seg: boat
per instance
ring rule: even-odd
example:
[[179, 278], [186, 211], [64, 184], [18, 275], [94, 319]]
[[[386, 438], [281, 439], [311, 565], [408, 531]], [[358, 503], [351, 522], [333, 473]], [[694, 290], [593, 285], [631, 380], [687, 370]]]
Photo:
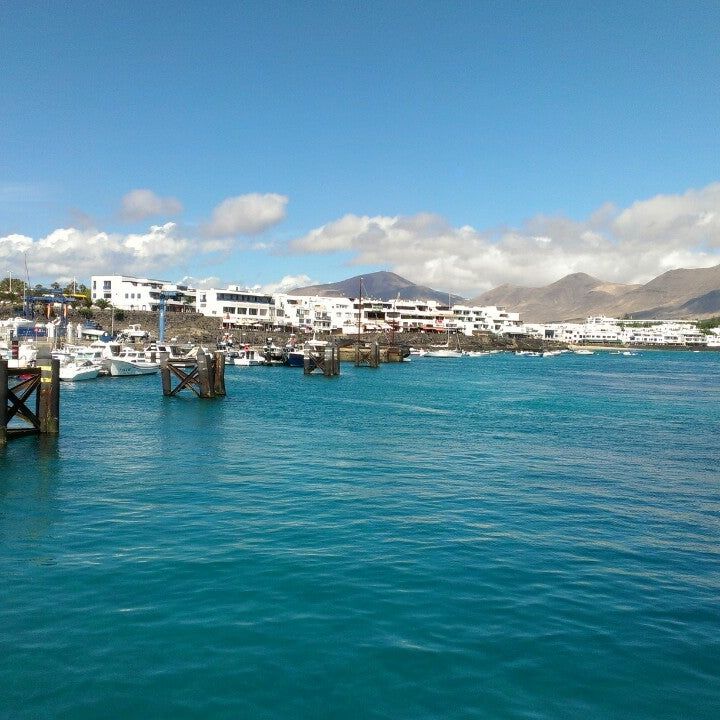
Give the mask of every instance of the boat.
[[323, 340], [319, 340], [314, 337], [303, 344], [292, 347], [285, 347], [285, 364], [290, 367], [304, 367], [304, 362], [307, 352], [312, 351], [316, 351], [327, 346], [329, 341]]
[[448, 327], [447, 332], [447, 340], [445, 346], [433, 346], [425, 353], [425, 357], [436, 358], [457, 358], [462, 357], [465, 353], [461, 350], [459, 336], [456, 334], [457, 348], [453, 350], [450, 346], [450, 330]]
[[264, 359], [264, 363], [268, 365], [281, 365], [285, 364], [286, 356], [286, 351], [281, 347], [274, 344], [272, 338], [268, 338], [260, 353]]
[[160, 367], [159, 363], [148, 360], [143, 352], [127, 349], [105, 360], [111, 376], [134, 376], [152, 374], [158, 372]]
[[264, 359], [253, 349], [246, 346], [246, 347], [238, 351], [235, 357], [231, 359], [233, 365], [244, 367], [260, 365], [264, 363]]
[[153, 343], [144, 348], [144, 354], [146, 359], [153, 361], [160, 361], [164, 356], [176, 366], [182, 366], [189, 367], [195, 365], [197, 361], [197, 348], [188, 349], [185, 353], [178, 345], [169, 344]]
[[594, 351], [587, 349], [578, 349], [574, 351], [574, 354], [583, 355], [593, 355]]
[[102, 366], [89, 360], [68, 360], [60, 365], [59, 370], [59, 378], [63, 381], [79, 381], [95, 379], [99, 376]]
[[449, 348], [438, 348], [429, 350], [425, 353], [425, 357], [432, 358], [458, 358], [463, 356], [463, 352], [458, 350], [454, 350]]

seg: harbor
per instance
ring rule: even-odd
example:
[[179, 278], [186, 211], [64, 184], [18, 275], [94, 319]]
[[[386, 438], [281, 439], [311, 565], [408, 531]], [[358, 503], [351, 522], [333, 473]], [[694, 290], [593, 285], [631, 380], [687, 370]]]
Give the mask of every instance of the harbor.
[[[225, 369], [226, 396], [204, 401], [187, 392], [165, 398], [159, 374], [61, 385], [60, 434], [12, 440], [3, 451], [0, 481], [0, 569], [11, 591], [0, 606], [0, 621], [8, 636], [3, 706], [10, 717], [103, 716], [110, 701], [117, 716], [237, 717], [272, 702], [273, 716], [464, 717], [473, 706], [494, 717], [512, 717], [519, 702], [534, 706], [543, 717], [570, 717], [594, 701], [611, 715], [656, 720], [666, 707], [671, 684], [673, 717], [712, 717], [697, 710], [720, 703], [720, 685], [697, 674], [714, 663], [718, 596], [717, 455], [707, 438], [718, 435], [719, 354], [659, 352], [634, 356], [567, 353], [547, 359], [503, 353], [452, 360], [425, 358], [383, 365], [378, 372], [343, 361], [340, 376], [331, 381], [278, 366]], [[542, 684], [562, 678], [551, 693], [538, 693], [528, 676]], [[633, 682], [638, 662], [643, 666], [643, 683]]]

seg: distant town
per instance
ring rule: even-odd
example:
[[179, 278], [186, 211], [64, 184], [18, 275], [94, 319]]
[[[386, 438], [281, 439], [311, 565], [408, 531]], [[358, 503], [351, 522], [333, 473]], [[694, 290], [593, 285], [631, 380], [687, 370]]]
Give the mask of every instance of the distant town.
[[[444, 303], [434, 299], [404, 299], [380, 300], [369, 297], [348, 297], [281, 293], [267, 294], [233, 285], [223, 288], [198, 289], [164, 280], [118, 275], [93, 275], [88, 288], [67, 287], [62, 294], [66, 301], [74, 299], [101, 308], [111, 307], [116, 311], [159, 311], [193, 313], [216, 319], [225, 332], [241, 329], [350, 335], [373, 332], [444, 333], [471, 336], [487, 334], [518, 338], [523, 337], [572, 344], [667, 346], [720, 348], [720, 327], [713, 321], [641, 320], [620, 319], [602, 316], [591, 317], [581, 322], [525, 323], [519, 314], [494, 305], [481, 306]], [[63, 313], [62, 302], [52, 313], [59, 318]]]

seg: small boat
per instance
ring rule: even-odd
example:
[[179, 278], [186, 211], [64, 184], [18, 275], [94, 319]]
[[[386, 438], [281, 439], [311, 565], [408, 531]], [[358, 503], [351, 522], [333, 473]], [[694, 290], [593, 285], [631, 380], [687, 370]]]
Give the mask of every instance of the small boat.
[[290, 367], [304, 367], [305, 354], [311, 351], [316, 351], [327, 346], [329, 341], [323, 340], [319, 340], [314, 337], [303, 344], [292, 347], [286, 347], [284, 355], [285, 357], [285, 364]]
[[593, 355], [594, 351], [587, 349], [578, 349], [574, 351], [574, 354], [583, 355]]
[[79, 381], [95, 379], [99, 376], [102, 366], [89, 360], [70, 360], [60, 365], [59, 372], [59, 379], [65, 381]]
[[264, 364], [269, 365], [281, 365], [285, 364], [285, 350], [281, 347], [274, 344], [271, 337], [262, 348], [261, 354], [264, 359]]
[[232, 364], [236, 366], [246, 367], [251, 366], [257, 366], [264, 363], [264, 359], [253, 349], [246, 347], [238, 351], [235, 357], [232, 358]]
[[117, 355], [109, 358], [105, 361], [109, 368], [109, 374], [112, 376], [134, 376], [151, 374], [159, 372], [159, 363], [148, 360], [142, 352], [131, 350], [125, 350]]
[[426, 352], [425, 357], [434, 358], [458, 358], [463, 356], [463, 351], [455, 350], [447, 348], [439, 348], [437, 349], [431, 349]]

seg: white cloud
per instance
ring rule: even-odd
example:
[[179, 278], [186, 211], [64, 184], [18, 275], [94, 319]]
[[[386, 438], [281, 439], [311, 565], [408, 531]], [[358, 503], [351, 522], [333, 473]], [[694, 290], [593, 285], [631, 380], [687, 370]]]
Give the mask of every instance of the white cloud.
[[190, 256], [194, 248], [192, 241], [179, 235], [175, 223], [168, 223], [151, 227], [147, 232], [126, 235], [92, 230], [81, 230], [74, 228], [57, 229], [45, 237], [34, 240], [26, 236], [12, 235], [0, 238], [0, 259], [16, 267], [22, 266], [26, 260], [31, 281], [36, 282], [38, 278], [60, 280], [75, 277], [85, 277], [103, 272], [113, 272], [140, 275], [166, 267]]
[[136, 221], [143, 220], [150, 217], [163, 216], [174, 216], [180, 214], [183, 208], [179, 200], [173, 197], [161, 197], [148, 189], [135, 189], [126, 194], [122, 199], [121, 215], [125, 220]]
[[517, 228], [483, 231], [468, 226], [453, 228], [441, 217], [429, 214], [404, 217], [348, 215], [313, 230], [290, 243], [290, 250], [300, 253], [352, 252], [354, 264], [386, 267], [418, 283], [471, 296], [504, 283], [539, 286], [559, 279], [570, 272], [585, 272], [604, 280], [618, 282], [645, 282], [670, 268], [708, 266], [720, 263], [720, 187], [720, 183], [679, 195], [658, 196], [620, 210], [607, 203], [581, 222], [561, 217], [536, 216]]
[[271, 193], [265, 194], [252, 193], [224, 199], [213, 211], [211, 221], [203, 228], [209, 236], [220, 237], [243, 235], [255, 235], [282, 221], [285, 217], [288, 198], [282, 195]]
[[296, 276], [289, 275], [283, 276], [281, 280], [261, 286], [261, 291], [265, 293], [287, 293], [295, 289], [312, 285], [317, 284], [317, 281], [312, 280], [307, 274], [294, 275]]
[[216, 276], [211, 276], [203, 278], [196, 278], [192, 276], [184, 276], [179, 284], [183, 284], [193, 288], [200, 289], [219, 288], [226, 287], [227, 283], [223, 283], [220, 277]]

